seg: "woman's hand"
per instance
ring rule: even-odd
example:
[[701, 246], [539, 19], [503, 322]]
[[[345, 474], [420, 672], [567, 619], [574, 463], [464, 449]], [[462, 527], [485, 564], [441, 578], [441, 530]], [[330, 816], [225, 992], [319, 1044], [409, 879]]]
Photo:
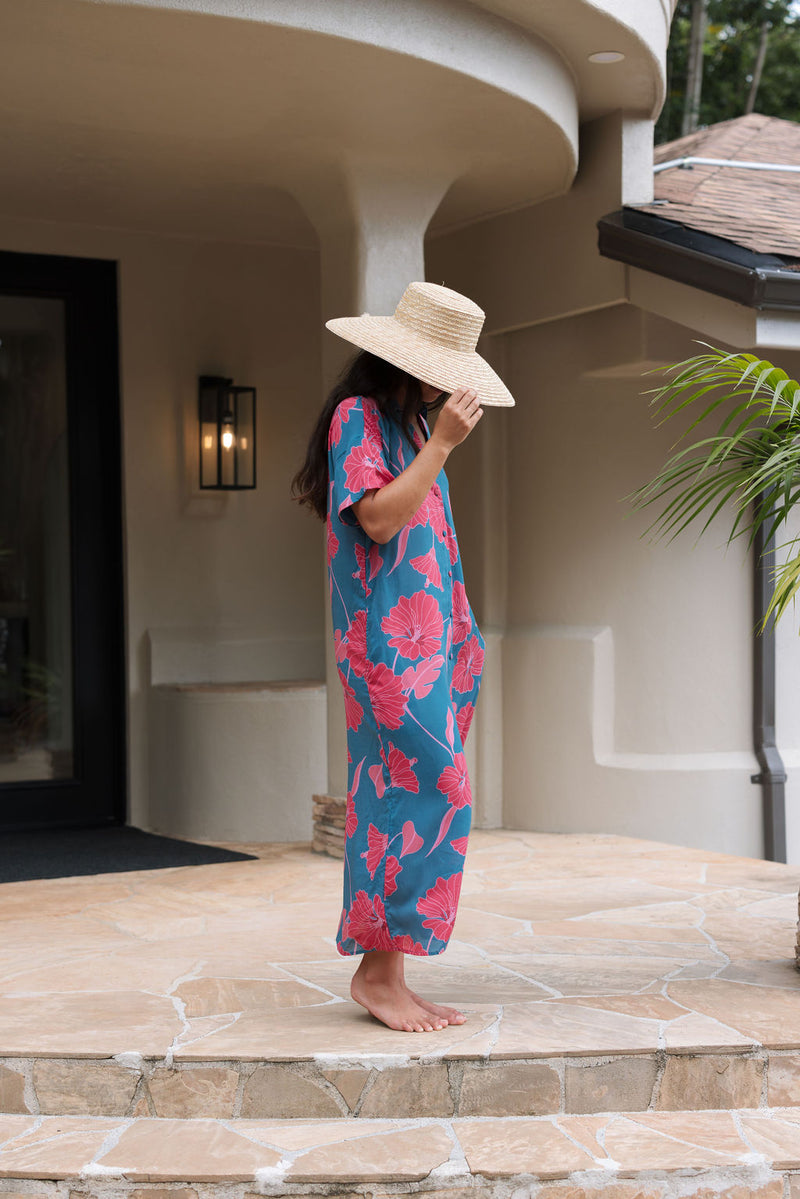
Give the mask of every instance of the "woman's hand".
[[452, 392], [438, 413], [433, 431], [431, 435], [431, 440], [437, 439], [449, 451], [465, 439], [477, 423], [483, 414], [476, 391], [466, 388], [459, 388]]
[[434, 430], [430, 437], [405, 469], [390, 482], [377, 489], [370, 489], [352, 507], [357, 519], [368, 536], [377, 543], [386, 544], [413, 517], [423, 503], [452, 449], [464, 440], [483, 414], [475, 390], [460, 388], [451, 394], [438, 413]]

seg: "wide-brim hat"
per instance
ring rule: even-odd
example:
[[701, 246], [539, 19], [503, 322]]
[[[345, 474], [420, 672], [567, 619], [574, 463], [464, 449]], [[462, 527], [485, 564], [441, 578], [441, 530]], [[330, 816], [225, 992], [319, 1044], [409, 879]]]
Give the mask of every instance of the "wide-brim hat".
[[410, 282], [392, 316], [374, 316], [366, 313], [360, 316], [335, 318], [326, 322], [326, 328], [353, 344], [390, 362], [422, 381], [447, 392], [463, 387], [475, 390], [482, 405], [514, 406], [515, 400], [497, 374], [475, 350], [485, 317], [483, 310], [467, 297], [446, 287], [426, 282]]

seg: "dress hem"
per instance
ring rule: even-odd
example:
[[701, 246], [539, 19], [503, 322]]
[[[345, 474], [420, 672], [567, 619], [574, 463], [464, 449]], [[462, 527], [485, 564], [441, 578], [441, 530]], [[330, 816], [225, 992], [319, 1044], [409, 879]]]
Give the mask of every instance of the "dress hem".
[[[392, 947], [387, 951], [403, 953], [407, 956], [421, 957], [434, 956], [439, 956], [448, 948], [449, 942], [443, 945], [441, 949], [426, 951], [419, 953], [409, 950]], [[360, 947], [351, 951], [343, 950], [337, 943], [337, 952], [342, 956], [358, 956], [378, 950], [366, 949]]]

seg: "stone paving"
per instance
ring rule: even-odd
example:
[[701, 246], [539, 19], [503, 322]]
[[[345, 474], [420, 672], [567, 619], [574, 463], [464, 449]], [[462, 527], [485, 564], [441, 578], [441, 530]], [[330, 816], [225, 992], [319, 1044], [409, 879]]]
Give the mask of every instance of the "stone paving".
[[447, 953], [429, 960], [406, 959], [411, 985], [433, 999], [458, 1003], [469, 1017], [464, 1025], [426, 1034], [392, 1033], [351, 1002], [347, 990], [355, 961], [337, 955], [334, 937], [341, 901], [342, 864], [295, 845], [246, 846], [257, 861], [0, 885], [0, 1143], [0, 1196], [135, 1194], [136, 1199], [186, 1199], [214, 1195], [321, 1193], [396, 1194], [432, 1190], [445, 1197], [533, 1195], [570, 1199], [601, 1193], [619, 1199], [663, 1199], [667, 1196], [800, 1199], [800, 974], [793, 965], [800, 872], [793, 867], [624, 837], [475, 830], [471, 836], [458, 919]]

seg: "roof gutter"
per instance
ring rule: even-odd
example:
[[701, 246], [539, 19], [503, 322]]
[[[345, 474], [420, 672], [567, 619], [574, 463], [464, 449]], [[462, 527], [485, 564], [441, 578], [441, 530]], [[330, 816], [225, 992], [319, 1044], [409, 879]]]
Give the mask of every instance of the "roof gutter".
[[[788, 312], [800, 312], [800, 273], [763, 266], [752, 267], [686, 246], [644, 228], [648, 214], [637, 213], [635, 209], [624, 209], [602, 216], [598, 222], [598, 248], [602, 255], [678, 281], [756, 309], [775, 309]], [[683, 227], [672, 221], [673, 226], [680, 231]]]
[[682, 157], [654, 164], [654, 174], [673, 167], [687, 167], [696, 164], [700, 165], [729, 166], [738, 168], [764, 170], [795, 172], [800, 173], [800, 165], [726, 159], [722, 159], [691, 156]]

